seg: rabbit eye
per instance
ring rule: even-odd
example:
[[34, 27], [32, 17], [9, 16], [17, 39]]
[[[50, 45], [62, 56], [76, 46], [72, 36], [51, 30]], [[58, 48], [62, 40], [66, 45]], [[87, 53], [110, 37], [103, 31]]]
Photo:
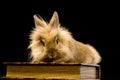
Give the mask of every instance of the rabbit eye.
[[40, 41], [43, 46], [45, 46], [45, 41], [46, 40], [42, 39]]

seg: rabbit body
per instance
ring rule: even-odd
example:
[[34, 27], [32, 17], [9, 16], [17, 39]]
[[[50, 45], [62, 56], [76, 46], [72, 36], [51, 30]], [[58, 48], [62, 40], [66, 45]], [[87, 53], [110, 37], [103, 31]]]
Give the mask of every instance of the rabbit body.
[[35, 15], [34, 16], [35, 27], [32, 31], [30, 35], [30, 44], [28, 48], [31, 50], [30, 54], [31, 62], [44, 62], [61, 63], [69, 63], [73, 62], [78, 63], [85, 63], [96, 64], [100, 62], [101, 61], [101, 57], [97, 50], [92, 46], [88, 44], [85, 44], [74, 39], [72, 36], [71, 32], [69, 32], [66, 28], [61, 26], [59, 22], [59, 18], [57, 13], [56, 10], [53, 14], [52, 18], [51, 18], [50, 22], [47, 22]]

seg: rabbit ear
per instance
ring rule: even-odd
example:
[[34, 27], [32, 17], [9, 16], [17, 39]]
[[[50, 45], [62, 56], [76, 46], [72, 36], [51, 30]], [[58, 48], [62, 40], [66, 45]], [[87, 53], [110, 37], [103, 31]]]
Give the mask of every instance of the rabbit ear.
[[58, 13], [55, 11], [53, 14], [53, 15], [49, 23], [50, 26], [53, 27], [58, 27], [59, 25], [59, 20]]
[[46, 26], [46, 22], [40, 17], [39, 18], [36, 14], [35, 16], [34, 14], [33, 19], [34, 17], [35, 27], [41, 26], [42, 27]]

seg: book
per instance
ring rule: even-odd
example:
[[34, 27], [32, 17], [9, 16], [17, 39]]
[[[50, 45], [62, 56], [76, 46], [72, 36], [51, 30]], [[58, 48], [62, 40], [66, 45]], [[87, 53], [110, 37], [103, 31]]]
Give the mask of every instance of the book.
[[83, 64], [73, 63], [61, 64], [45, 63], [39, 63], [23, 62], [2, 62], [0, 67], [0, 77], [1, 79], [5, 79], [7, 80], [6, 78], [8, 78], [8, 79], [9, 80], [9, 77], [10, 78], [14, 80], [19, 78], [22, 80], [30, 78], [28, 79], [32, 80], [30, 79], [37, 80], [42, 80], [40, 79], [47, 80], [57, 80], [55, 79], [60, 80], [58, 79], [63, 80], [100, 80], [100, 65], [90, 64]]

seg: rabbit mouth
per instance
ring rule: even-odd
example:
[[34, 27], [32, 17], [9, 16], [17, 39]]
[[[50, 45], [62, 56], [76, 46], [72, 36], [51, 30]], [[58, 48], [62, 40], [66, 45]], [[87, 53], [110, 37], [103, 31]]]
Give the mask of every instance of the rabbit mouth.
[[46, 58], [45, 57], [44, 62], [52, 62], [56, 59], [52, 58]]

